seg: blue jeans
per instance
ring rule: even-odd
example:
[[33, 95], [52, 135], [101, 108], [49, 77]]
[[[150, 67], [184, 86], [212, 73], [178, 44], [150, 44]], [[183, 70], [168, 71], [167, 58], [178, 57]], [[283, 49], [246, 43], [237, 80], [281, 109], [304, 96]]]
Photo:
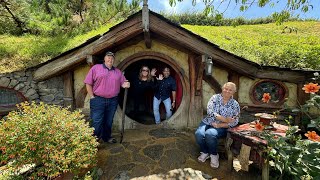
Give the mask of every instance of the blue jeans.
[[170, 118], [172, 114], [171, 107], [171, 100], [172, 99], [168, 98], [162, 101], [161, 98], [159, 101], [155, 96], [153, 99], [153, 110], [155, 119], [155, 123], [158, 124], [160, 123], [160, 113], [159, 111], [160, 103], [163, 102], [166, 110], [166, 119], [169, 119]]
[[116, 111], [118, 103], [118, 98], [117, 96], [112, 98], [105, 98], [97, 96], [96, 96], [92, 99], [90, 99], [90, 116], [93, 122], [94, 131], [94, 135], [106, 142], [111, 138], [111, 133], [114, 115]]
[[220, 138], [226, 136], [227, 132], [227, 128], [213, 128], [212, 126], [208, 125], [207, 125], [201, 121], [201, 122], [198, 128], [195, 133], [195, 136], [197, 144], [200, 146], [200, 151], [204, 153], [208, 153], [213, 155], [217, 155], [218, 138]]

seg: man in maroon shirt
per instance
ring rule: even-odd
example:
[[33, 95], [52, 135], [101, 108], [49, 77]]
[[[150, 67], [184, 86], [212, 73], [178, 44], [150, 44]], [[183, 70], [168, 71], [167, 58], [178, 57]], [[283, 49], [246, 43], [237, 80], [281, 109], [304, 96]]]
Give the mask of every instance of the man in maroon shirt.
[[118, 102], [118, 95], [120, 91], [120, 86], [124, 88], [129, 88], [130, 84], [119, 69], [113, 66], [115, 55], [111, 52], [107, 52], [105, 55], [103, 64], [97, 64], [92, 67], [88, 73], [84, 81], [88, 94], [90, 97], [90, 116], [93, 122], [94, 131], [94, 135], [106, 142], [112, 143], [116, 143], [116, 139], [112, 138], [111, 135], [112, 125], [115, 112], [117, 108]]

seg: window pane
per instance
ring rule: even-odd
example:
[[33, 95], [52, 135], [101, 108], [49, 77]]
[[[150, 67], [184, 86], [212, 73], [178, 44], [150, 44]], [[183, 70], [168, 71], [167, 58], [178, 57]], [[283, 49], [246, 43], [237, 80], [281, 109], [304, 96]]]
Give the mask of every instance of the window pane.
[[18, 93], [18, 92], [12, 89], [8, 89], [0, 88], [0, 106], [11, 106], [19, 103], [23, 101], [23, 99]]
[[264, 92], [265, 93], [269, 93], [271, 97], [270, 103], [277, 103], [280, 101], [284, 100], [285, 94], [286, 93], [284, 88], [280, 85], [274, 82], [267, 81], [263, 81], [263, 82], [257, 84], [254, 90], [253, 95], [254, 93], [254, 99], [259, 102], [263, 102], [262, 100]]

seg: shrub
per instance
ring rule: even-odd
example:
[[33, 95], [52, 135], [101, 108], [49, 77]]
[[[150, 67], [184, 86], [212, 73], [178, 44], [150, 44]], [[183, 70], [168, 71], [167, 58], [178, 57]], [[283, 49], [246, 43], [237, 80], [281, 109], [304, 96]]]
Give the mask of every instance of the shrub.
[[79, 111], [71, 112], [68, 109], [53, 105], [48, 105], [41, 102], [40, 104], [26, 102], [17, 105], [18, 109], [9, 113], [5, 120], [0, 121], [0, 151], [1, 155], [0, 160], [0, 166], [7, 164], [8, 169], [12, 169], [11, 173], [15, 174], [19, 174], [19, 170], [25, 165], [34, 166], [27, 176], [35, 178], [43, 177], [44, 178], [53, 178], [65, 172], [71, 172], [77, 175], [82, 168], [87, 168], [96, 163], [97, 143], [93, 133], [93, 128], [90, 128], [87, 122], [83, 119], [83, 115]]

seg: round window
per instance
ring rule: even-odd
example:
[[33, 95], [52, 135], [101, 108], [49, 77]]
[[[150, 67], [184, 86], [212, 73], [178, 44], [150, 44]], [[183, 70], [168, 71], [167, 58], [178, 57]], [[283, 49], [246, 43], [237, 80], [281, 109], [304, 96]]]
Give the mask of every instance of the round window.
[[277, 81], [271, 80], [262, 80], [255, 83], [255, 84], [251, 90], [251, 94], [250, 96], [252, 100], [255, 104], [264, 104], [263, 99], [262, 101], [264, 93], [269, 93], [269, 94], [271, 98], [268, 104], [277, 105], [283, 104], [285, 100], [285, 99], [288, 95], [288, 91], [286, 86], [282, 83]]
[[17, 104], [22, 102], [26, 100], [26, 99], [20, 92], [13, 89], [8, 88], [4, 87], [0, 87], [0, 107], [6, 107], [15, 106]]

